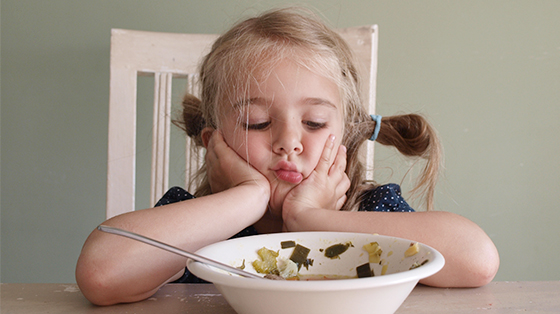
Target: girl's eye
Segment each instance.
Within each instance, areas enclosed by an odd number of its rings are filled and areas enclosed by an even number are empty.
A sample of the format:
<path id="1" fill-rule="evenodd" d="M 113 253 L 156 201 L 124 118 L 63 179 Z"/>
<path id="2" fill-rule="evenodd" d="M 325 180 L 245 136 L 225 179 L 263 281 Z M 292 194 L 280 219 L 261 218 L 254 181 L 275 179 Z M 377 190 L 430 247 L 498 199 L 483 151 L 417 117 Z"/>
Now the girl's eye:
<path id="1" fill-rule="evenodd" d="M 254 124 L 243 124 L 244 129 L 249 130 L 265 130 L 270 124 L 271 123 L 267 121 L 267 122 L 258 123 Z"/>
<path id="2" fill-rule="evenodd" d="M 321 129 L 325 127 L 326 127 L 326 123 L 317 122 L 311 121 L 306 121 L 302 122 L 310 129 L 312 130 L 316 130 Z"/>

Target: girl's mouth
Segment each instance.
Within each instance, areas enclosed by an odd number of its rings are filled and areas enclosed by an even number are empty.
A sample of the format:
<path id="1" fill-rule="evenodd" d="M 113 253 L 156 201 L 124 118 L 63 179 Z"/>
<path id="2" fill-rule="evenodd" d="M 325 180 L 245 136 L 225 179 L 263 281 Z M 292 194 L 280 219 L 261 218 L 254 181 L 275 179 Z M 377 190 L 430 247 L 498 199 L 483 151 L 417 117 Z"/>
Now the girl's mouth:
<path id="1" fill-rule="evenodd" d="M 275 170 L 276 175 L 278 179 L 294 184 L 297 184 L 301 182 L 303 178 L 302 174 L 296 171 L 285 170 L 283 169 L 278 169 L 280 170 Z"/>
<path id="2" fill-rule="evenodd" d="M 283 160 L 278 162 L 278 163 L 272 170 L 276 173 L 276 177 L 280 180 L 288 182 L 294 184 L 298 184 L 303 180 L 303 176 L 297 169 L 296 165 L 287 161 Z"/>

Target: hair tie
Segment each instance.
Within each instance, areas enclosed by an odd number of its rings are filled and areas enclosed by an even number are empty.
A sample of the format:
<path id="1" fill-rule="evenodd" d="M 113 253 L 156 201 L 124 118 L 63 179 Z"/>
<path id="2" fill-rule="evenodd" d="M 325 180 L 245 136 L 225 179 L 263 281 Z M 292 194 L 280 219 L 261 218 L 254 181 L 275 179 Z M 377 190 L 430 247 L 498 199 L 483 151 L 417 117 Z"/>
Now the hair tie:
<path id="1" fill-rule="evenodd" d="M 369 139 L 369 140 L 374 141 L 376 140 L 379 134 L 380 129 L 381 125 L 381 121 L 382 117 L 381 115 L 370 115 L 372 118 L 376 123 L 374 131 L 372 135 Z"/>

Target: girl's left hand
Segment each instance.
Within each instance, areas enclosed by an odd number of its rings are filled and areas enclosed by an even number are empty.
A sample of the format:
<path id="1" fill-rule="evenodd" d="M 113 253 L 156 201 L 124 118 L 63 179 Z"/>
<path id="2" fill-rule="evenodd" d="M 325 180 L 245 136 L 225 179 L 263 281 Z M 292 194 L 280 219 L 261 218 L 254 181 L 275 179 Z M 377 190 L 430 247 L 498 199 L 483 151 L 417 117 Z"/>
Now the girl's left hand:
<path id="1" fill-rule="evenodd" d="M 316 167 L 310 175 L 288 193 L 283 203 L 282 212 L 283 218 L 286 224 L 288 219 L 296 217 L 298 212 L 306 210 L 319 208 L 323 209 L 340 210 L 346 201 L 346 193 L 350 186 L 350 180 L 345 172 L 346 164 L 346 148 L 341 144 L 335 153 L 334 148 L 334 135 L 330 135 L 326 142 L 320 159 Z"/>

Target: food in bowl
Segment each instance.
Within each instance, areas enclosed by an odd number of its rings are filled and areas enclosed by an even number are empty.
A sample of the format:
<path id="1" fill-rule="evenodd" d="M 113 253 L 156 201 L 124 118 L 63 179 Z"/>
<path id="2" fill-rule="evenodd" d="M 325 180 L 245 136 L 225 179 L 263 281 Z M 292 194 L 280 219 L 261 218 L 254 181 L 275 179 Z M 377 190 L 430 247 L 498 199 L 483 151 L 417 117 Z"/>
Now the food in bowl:
<path id="1" fill-rule="evenodd" d="M 281 242 L 281 249 L 294 248 L 289 259 L 288 258 L 279 256 L 279 251 L 274 251 L 264 247 L 260 248 L 257 252 L 259 258 L 252 262 L 253 267 L 259 274 L 279 276 L 285 279 L 294 280 L 344 279 L 372 277 L 376 275 L 369 265 L 371 263 L 378 263 L 382 264 L 381 275 L 385 275 L 388 267 L 385 263 L 385 259 L 381 260 L 382 249 L 378 242 L 373 242 L 362 245 L 363 250 L 367 252 L 369 256 L 368 262 L 356 267 L 356 272 L 355 276 L 345 276 L 320 274 L 310 275 L 300 275 L 299 270 L 304 264 L 307 270 L 314 260 L 306 258 L 311 250 L 290 240 Z M 333 244 L 325 249 L 320 248 L 319 251 L 324 253 L 325 257 L 332 259 L 339 259 L 341 254 L 354 247 L 351 242 Z M 404 252 L 404 257 L 407 258 L 413 256 L 419 252 L 419 245 L 417 241 L 416 243 L 410 243 L 410 247 Z M 427 259 L 420 263 L 416 262 L 412 264 L 410 269 L 416 268 L 425 264 L 429 260 Z M 389 256 L 394 253 L 390 250 Z"/>
<path id="2" fill-rule="evenodd" d="M 306 259 L 313 261 L 311 266 L 299 268 L 298 273 L 299 278 L 311 277 L 344 278 L 337 280 L 264 280 L 241 277 L 204 264 L 189 260 L 188 267 L 193 274 L 214 284 L 233 308 L 239 313 L 319 313 L 394 313 L 406 298 L 419 280 L 434 274 L 444 266 L 443 256 L 434 249 L 421 243 L 417 244 L 418 252 L 406 258 L 404 253 L 412 246 L 416 245 L 415 241 L 373 234 L 326 232 L 297 232 L 260 235 L 234 239 L 213 244 L 201 249 L 196 253 L 236 267 L 245 266 L 245 271 L 258 273 L 251 262 L 261 259 L 257 252 L 263 247 L 277 253 L 276 261 L 290 258 L 294 246 L 282 249 L 282 242 L 293 241 L 294 244 L 310 249 Z M 325 256 L 326 249 L 334 245 L 351 243 L 346 250 L 334 258 Z M 378 263 L 370 263 L 370 253 L 364 246 L 376 242 L 381 250 Z M 364 264 L 368 265 L 375 276 L 357 279 L 357 268 Z"/>

